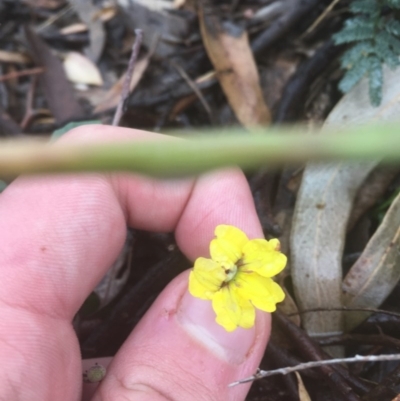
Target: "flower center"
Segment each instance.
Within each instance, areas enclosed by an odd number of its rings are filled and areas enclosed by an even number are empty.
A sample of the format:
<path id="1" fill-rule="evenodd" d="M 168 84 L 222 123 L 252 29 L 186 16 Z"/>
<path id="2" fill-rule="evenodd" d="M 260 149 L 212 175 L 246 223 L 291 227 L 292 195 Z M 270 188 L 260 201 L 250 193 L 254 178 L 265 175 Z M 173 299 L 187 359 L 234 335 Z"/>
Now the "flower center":
<path id="1" fill-rule="evenodd" d="M 237 272 L 237 265 L 233 265 L 226 269 L 225 268 L 226 277 L 224 281 L 224 283 L 226 283 L 232 280 L 235 276 Z"/>

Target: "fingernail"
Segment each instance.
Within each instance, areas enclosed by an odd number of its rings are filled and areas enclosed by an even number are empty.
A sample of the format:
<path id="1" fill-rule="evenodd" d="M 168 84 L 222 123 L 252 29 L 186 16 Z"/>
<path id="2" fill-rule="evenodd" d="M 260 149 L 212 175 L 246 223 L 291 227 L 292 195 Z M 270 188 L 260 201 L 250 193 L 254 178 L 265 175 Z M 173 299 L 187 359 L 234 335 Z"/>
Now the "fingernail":
<path id="1" fill-rule="evenodd" d="M 198 299 L 186 292 L 181 301 L 177 316 L 180 323 L 189 334 L 209 349 L 220 358 L 234 364 L 241 364 L 245 359 L 255 341 L 256 333 L 255 328 L 248 329 L 238 328 L 232 332 L 228 332 L 221 326 L 215 322 L 215 312 L 213 311 L 211 301 Z"/>

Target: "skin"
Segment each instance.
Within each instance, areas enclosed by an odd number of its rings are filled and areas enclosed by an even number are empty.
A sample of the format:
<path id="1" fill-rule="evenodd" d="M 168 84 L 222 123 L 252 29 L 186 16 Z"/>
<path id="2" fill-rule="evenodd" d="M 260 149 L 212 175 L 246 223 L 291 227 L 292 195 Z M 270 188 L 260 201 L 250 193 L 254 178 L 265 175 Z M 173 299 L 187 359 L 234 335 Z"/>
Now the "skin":
<path id="1" fill-rule="evenodd" d="M 162 232 L 174 231 L 178 245 L 189 259 L 209 256 L 208 247 L 216 225 L 231 224 L 240 228 L 251 238 L 263 237 L 249 188 L 242 172 L 233 168 L 206 174 L 195 179 L 161 181 L 130 174 L 97 174 L 18 178 L 0 196 L 0 351 L 2 366 L 0 373 L 0 401 L 79 401 L 82 396 L 82 368 L 78 342 L 71 324 L 74 314 L 116 258 L 123 245 L 127 225 L 140 229 Z M 229 335 L 216 325 L 210 303 L 195 299 L 187 293 L 187 271 L 174 280 L 163 292 L 114 358 L 100 386 L 90 384 L 85 390 L 84 399 L 105 400 L 165 401 L 170 400 L 244 400 L 249 388 L 247 384 L 228 389 L 228 384 L 255 371 L 263 354 L 270 331 L 270 316 L 264 312 L 257 315 L 255 328 L 250 330 L 239 329 Z M 77 141 L 174 140 L 165 136 L 137 130 L 94 125 L 77 128 L 62 137 L 61 142 Z"/>

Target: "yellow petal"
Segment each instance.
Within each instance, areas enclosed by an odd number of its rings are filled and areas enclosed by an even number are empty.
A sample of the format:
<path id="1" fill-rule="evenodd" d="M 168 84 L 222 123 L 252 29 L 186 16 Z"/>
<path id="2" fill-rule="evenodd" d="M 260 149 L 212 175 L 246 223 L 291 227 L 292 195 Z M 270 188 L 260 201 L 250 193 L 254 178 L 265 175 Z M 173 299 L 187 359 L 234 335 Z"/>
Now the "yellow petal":
<path id="1" fill-rule="evenodd" d="M 226 277 L 225 271 L 220 264 L 210 259 L 202 258 L 198 258 L 195 262 L 193 269 L 190 273 L 189 278 L 189 292 L 194 296 L 203 299 L 212 299 L 213 294 L 220 289 L 221 286 Z"/>
<path id="2" fill-rule="evenodd" d="M 255 309 L 252 303 L 248 300 L 242 297 L 236 291 L 236 298 L 241 309 L 241 316 L 238 325 L 239 326 L 246 329 L 253 327 L 255 322 Z M 235 288 L 231 284 L 230 287 L 231 292 L 235 292 Z"/>
<path id="3" fill-rule="evenodd" d="M 268 312 L 272 312 L 276 310 L 276 303 L 280 302 L 284 299 L 285 295 L 281 287 L 270 278 L 261 276 L 256 273 L 248 273 L 240 271 L 235 278 L 234 283 L 237 287 L 237 293 L 244 298 L 249 300 L 258 309 Z"/>
<path id="4" fill-rule="evenodd" d="M 282 271 L 286 265 L 287 261 L 287 257 L 276 249 L 279 249 L 279 241 L 275 239 L 268 241 L 264 239 L 255 239 L 246 243 L 243 248 L 243 259 L 242 257 L 243 264 L 240 268 L 242 271 L 255 272 L 264 277 L 272 277 Z"/>
<path id="5" fill-rule="evenodd" d="M 229 265 L 235 264 L 242 256 L 242 250 L 245 244 L 249 241 L 247 236 L 239 229 L 233 226 L 225 225 L 218 225 L 215 230 L 216 239 L 212 240 L 210 244 L 210 250 L 211 258 L 229 268 Z"/>
<path id="6" fill-rule="evenodd" d="M 255 311 L 253 305 L 249 302 L 241 297 L 227 285 L 215 294 L 212 300 L 212 305 L 216 315 L 216 322 L 225 328 L 229 332 L 233 331 L 239 326 L 246 328 L 250 328 L 254 325 L 255 317 Z"/>

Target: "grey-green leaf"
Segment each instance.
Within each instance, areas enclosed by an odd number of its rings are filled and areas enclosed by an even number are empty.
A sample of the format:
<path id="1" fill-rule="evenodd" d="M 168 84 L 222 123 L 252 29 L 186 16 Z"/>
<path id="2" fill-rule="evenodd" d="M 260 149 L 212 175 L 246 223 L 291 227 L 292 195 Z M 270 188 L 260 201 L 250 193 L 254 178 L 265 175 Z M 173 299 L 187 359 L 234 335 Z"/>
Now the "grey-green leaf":
<path id="1" fill-rule="evenodd" d="M 400 278 L 400 193 L 393 202 L 384 219 L 376 232 L 371 238 L 362 254 L 350 270 L 346 276 L 343 283 L 344 303 L 348 308 L 378 308 L 391 292 L 398 282 Z M 345 314 L 345 322 L 347 330 L 351 330 L 369 316 L 368 312 L 354 312 Z"/>

